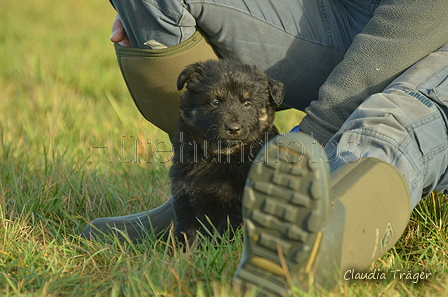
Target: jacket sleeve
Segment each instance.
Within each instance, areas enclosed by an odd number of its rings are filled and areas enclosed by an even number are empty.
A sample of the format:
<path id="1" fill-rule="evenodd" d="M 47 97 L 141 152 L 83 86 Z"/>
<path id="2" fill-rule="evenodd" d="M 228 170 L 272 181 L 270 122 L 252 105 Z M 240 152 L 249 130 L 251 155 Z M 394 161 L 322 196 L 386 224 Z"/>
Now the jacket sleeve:
<path id="1" fill-rule="evenodd" d="M 327 142 L 356 108 L 370 95 L 380 92 L 407 68 L 448 42 L 448 0 L 382 0 L 372 18 L 361 33 L 357 35 L 342 61 L 334 69 L 320 89 L 318 100 L 312 101 L 309 107 L 305 110 L 307 114 L 300 125 L 301 129 L 323 143 Z"/>

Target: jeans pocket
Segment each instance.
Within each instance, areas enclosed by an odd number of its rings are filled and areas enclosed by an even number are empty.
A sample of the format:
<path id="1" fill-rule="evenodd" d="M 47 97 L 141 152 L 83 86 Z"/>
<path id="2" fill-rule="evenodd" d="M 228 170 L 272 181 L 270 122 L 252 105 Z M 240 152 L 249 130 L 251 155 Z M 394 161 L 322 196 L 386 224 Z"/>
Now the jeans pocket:
<path id="1" fill-rule="evenodd" d="M 418 91 L 430 99 L 439 103 L 445 106 L 448 106 L 448 65 L 443 68 L 435 73 L 421 84 L 418 87 Z"/>

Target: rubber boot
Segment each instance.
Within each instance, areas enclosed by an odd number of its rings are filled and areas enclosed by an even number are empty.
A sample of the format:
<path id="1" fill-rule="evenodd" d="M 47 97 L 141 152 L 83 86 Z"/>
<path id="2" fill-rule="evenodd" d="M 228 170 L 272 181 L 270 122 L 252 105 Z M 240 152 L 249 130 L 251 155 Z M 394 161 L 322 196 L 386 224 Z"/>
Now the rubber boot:
<path id="1" fill-rule="evenodd" d="M 135 243 L 141 242 L 145 237 L 151 236 L 162 239 L 166 239 L 168 235 L 167 231 L 170 227 L 174 220 L 174 209 L 172 204 L 173 200 L 171 197 L 169 200 L 162 205 L 154 209 L 126 216 L 99 218 L 94 220 L 86 225 L 81 235 L 84 238 L 91 240 L 100 240 L 104 241 L 111 237 L 117 237 L 120 241 L 125 241 L 129 240 Z"/>
<path id="2" fill-rule="evenodd" d="M 317 288 L 332 290 L 347 270 L 361 271 L 365 269 L 396 243 L 407 226 L 411 210 L 410 194 L 404 178 L 394 167 L 378 159 L 370 158 L 362 159 L 355 163 L 347 163 L 330 175 L 326 156 L 320 145 L 311 137 L 303 133 L 290 133 L 285 136 L 272 140 L 264 151 L 259 154 L 249 174 L 243 201 L 243 214 L 245 233 L 243 254 L 234 278 L 234 284 L 237 294 L 252 290 L 258 292 L 258 296 L 287 296 L 293 291 L 308 291 Z"/>
<path id="3" fill-rule="evenodd" d="M 197 31 L 192 37 L 178 45 L 162 49 L 156 50 L 126 47 L 115 44 L 115 47 L 119 65 L 126 84 L 135 104 L 143 116 L 150 122 L 164 131 L 173 136 L 176 131 L 176 127 L 178 118 L 180 91 L 177 90 L 176 84 L 178 76 L 185 67 L 193 63 L 210 59 L 218 59 L 218 56 L 208 41 Z"/>
<path id="4" fill-rule="evenodd" d="M 394 166 L 375 158 L 366 158 L 354 163 L 349 163 L 337 169 L 332 175 L 332 185 L 333 209 L 330 215 L 329 224 L 322 243 L 320 257 L 315 274 L 315 285 L 330 291 L 343 278 L 346 273 L 363 271 L 395 245 L 407 227 L 412 209 L 411 196 L 406 181 L 400 172 Z M 336 267 L 332 271 L 329 267 Z"/>

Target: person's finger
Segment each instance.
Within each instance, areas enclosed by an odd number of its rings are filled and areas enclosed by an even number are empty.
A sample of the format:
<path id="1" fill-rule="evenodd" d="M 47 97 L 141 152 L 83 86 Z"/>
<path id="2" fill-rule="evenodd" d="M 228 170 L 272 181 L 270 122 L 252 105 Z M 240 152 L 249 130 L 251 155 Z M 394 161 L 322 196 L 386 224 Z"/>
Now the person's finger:
<path id="1" fill-rule="evenodd" d="M 111 33 L 110 40 L 113 42 L 119 42 L 123 40 L 125 34 L 123 24 L 122 24 L 120 16 L 117 14 L 112 26 L 112 35 Z"/>
<path id="2" fill-rule="evenodd" d="M 119 45 L 127 47 L 132 47 L 132 46 L 129 39 L 127 35 L 125 33 L 125 35 L 122 41 L 119 42 Z"/>
<path id="3" fill-rule="evenodd" d="M 110 37 L 110 40 L 115 43 L 118 43 L 123 46 L 131 46 L 128 38 L 123 26 L 120 16 L 117 14 L 113 24 L 112 27 L 112 33 Z"/>

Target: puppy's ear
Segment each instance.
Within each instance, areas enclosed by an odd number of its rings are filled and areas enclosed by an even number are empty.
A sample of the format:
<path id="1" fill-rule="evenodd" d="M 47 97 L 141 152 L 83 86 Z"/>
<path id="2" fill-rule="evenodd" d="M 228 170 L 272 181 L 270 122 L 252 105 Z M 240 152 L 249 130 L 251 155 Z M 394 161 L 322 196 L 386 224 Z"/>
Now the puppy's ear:
<path id="1" fill-rule="evenodd" d="M 284 86 L 281 82 L 276 81 L 272 79 L 269 79 L 269 88 L 270 98 L 272 102 L 276 104 L 276 106 L 279 106 L 283 101 L 285 93 Z"/>
<path id="2" fill-rule="evenodd" d="M 202 79 L 204 71 L 204 63 L 198 62 L 200 63 L 195 63 L 188 66 L 182 71 L 178 77 L 177 84 L 178 91 L 182 89 L 187 82 L 187 85 L 190 81 L 194 80 L 198 80 L 198 81 Z"/>

